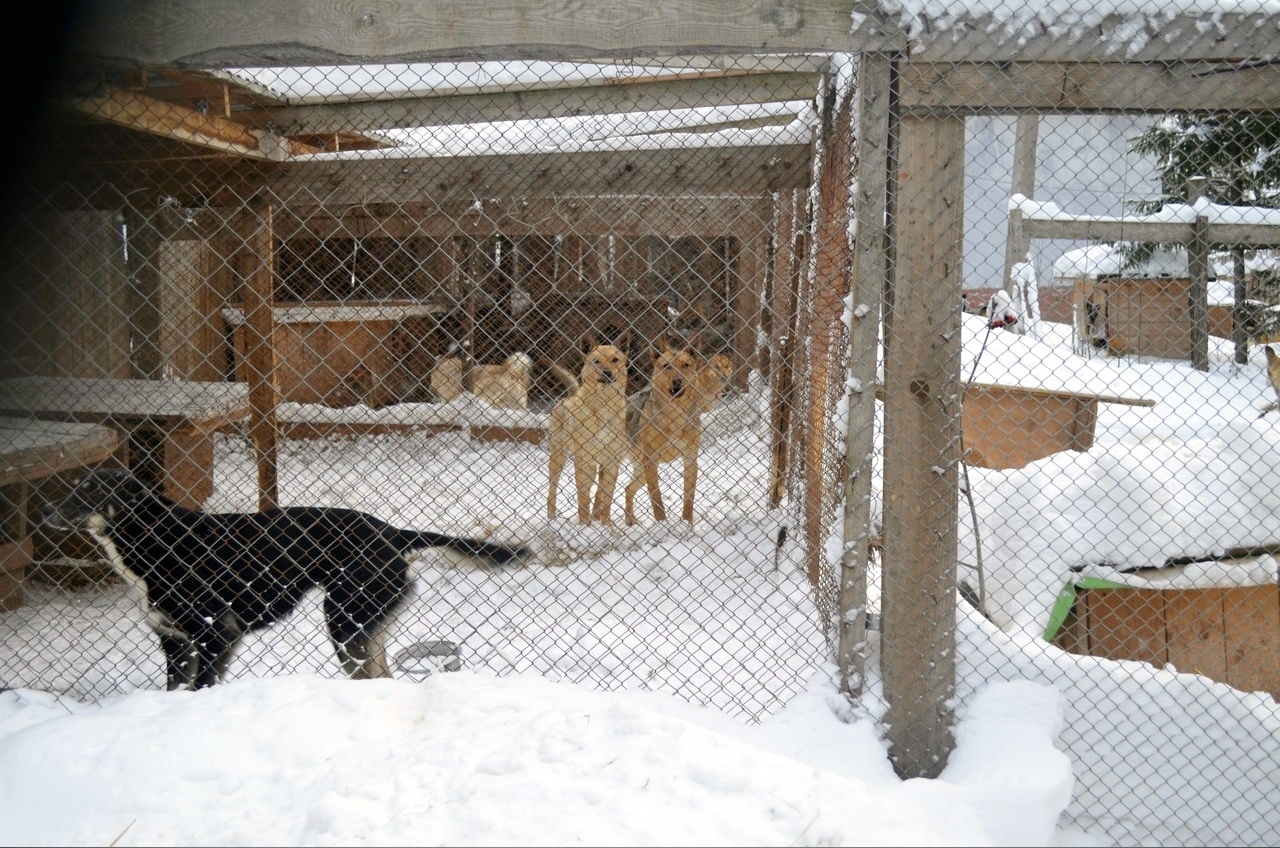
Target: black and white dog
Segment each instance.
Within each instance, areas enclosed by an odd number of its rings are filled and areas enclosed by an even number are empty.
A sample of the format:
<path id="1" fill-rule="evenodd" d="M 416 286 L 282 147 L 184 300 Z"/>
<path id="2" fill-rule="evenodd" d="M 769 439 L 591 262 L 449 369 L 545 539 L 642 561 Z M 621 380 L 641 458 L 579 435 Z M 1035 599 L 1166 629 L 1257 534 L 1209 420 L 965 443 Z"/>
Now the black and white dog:
<path id="1" fill-rule="evenodd" d="M 318 507 L 285 507 L 257 513 L 208 513 L 185 509 L 124 470 L 102 470 L 86 475 L 61 499 L 44 507 L 44 524 L 60 531 L 84 531 L 102 547 L 112 567 L 140 591 L 145 610 L 166 658 L 168 689 L 203 688 L 219 682 L 235 649 L 246 632 L 268 627 L 291 612 L 310 589 L 321 588 L 328 632 L 345 674 L 354 679 L 388 676 L 382 630 L 404 600 L 411 581 L 405 552 L 428 547 L 444 547 L 497 563 L 523 559 L 528 549 L 395 527 L 368 514 L 349 509 Z"/>

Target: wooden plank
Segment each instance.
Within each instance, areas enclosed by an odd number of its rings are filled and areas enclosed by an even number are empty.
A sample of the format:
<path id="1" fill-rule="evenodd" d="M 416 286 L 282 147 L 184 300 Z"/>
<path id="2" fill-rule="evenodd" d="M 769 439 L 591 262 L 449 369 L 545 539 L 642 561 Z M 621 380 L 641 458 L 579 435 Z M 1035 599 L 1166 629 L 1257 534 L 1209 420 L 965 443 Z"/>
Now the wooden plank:
<path id="1" fill-rule="evenodd" d="M 852 310 L 847 371 L 849 389 L 843 474 L 842 552 L 838 574 L 837 615 L 837 655 L 841 690 L 855 697 L 861 696 L 865 682 L 867 587 L 867 573 L 873 530 L 870 515 L 873 478 L 875 391 L 881 308 L 888 272 L 888 236 L 887 223 L 890 115 L 892 58 L 884 54 L 868 53 L 859 58 L 857 76 L 857 156 L 853 274 L 850 293 Z"/>
<path id="2" fill-rule="evenodd" d="M 276 106 L 259 111 L 237 111 L 236 119 L 257 126 L 268 120 L 275 122 L 283 135 L 332 132 L 364 132 L 417 127 L 440 127 L 499 121 L 531 120 L 721 106 L 728 104 L 756 104 L 813 100 L 820 79 L 817 73 L 776 73 L 729 76 L 723 72 L 715 77 L 671 81 L 621 84 L 616 80 L 574 80 L 574 87 L 533 84 L 536 90 L 509 91 L 435 95 L 370 102 Z"/>
<path id="3" fill-rule="evenodd" d="M 272 308 L 274 293 L 274 207 L 268 203 L 243 211 L 242 236 L 248 248 L 249 266 L 246 270 L 242 290 L 245 315 L 245 348 L 250 404 L 250 436 L 255 450 L 259 492 L 259 510 L 266 510 L 278 506 L 278 452 L 279 430 L 278 418 L 279 392 L 276 382 L 277 360 Z"/>
<path id="4" fill-rule="evenodd" d="M 1272 64 L 1245 66 L 1238 62 L 1119 63 L 1115 62 L 1068 64 L 1028 62 L 1000 63 L 976 62 L 944 63 L 913 61 L 903 64 L 901 80 L 901 108 L 905 114 L 937 112 L 975 114 L 1052 113 L 1127 112 L 1149 110 L 1155 102 L 1173 103 L 1190 111 L 1272 111 L 1280 109 L 1280 68 Z"/>
<path id="5" fill-rule="evenodd" d="M 53 474 L 105 460 L 118 448 L 119 440 L 115 431 L 107 427 L 94 424 L 7 418 L 0 418 L 0 485 L 33 481 Z"/>
<path id="6" fill-rule="evenodd" d="M 980 467 L 999 469 L 1020 468 L 1036 460 L 1064 450 L 1072 449 L 1084 439 L 1092 442 L 1092 431 L 1086 435 L 1079 433 L 1078 398 L 1037 397 L 1010 390 L 990 388 L 978 391 L 966 390 L 963 408 L 963 428 L 964 448 L 969 464 Z"/>
<path id="7" fill-rule="evenodd" d="M 1194 224 L 1188 223 L 1151 221 L 1132 218 L 1101 220 L 1047 220 L 1043 218 L 1024 216 L 1022 226 L 1025 235 L 1030 238 L 1071 239 L 1097 241 L 1118 241 L 1122 240 L 1188 243 L 1194 235 Z M 1211 244 L 1236 244 L 1248 246 L 1280 246 L 1280 225 L 1268 224 L 1232 224 L 1208 223 L 1206 237 Z"/>
<path id="8" fill-rule="evenodd" d="M 796 292 L 803 266 L 804 244 L 804 231 L 798 191 L 779 192 L 777 210 L 774 288 L 771 306 L 774 349 L 772 354 L 770 434 L 771 447 L 769 508 L 779 507 L 786 490 L 791 451 L 794 444 L 791 438 L 791 419 L 795 398 L 794 376 L 795 338 L 797 314 Z"/>
<path id="9" fill-rule="evenodd" d="M 22 607 L 25 602 L 23 586 L 27 570 L 33 563 L 33 547 L 30 537 L 18 541 L 0 544 L 0 612 L 13 610 Z"/>
<path id="10" fill-rule="evenodd" d="M 1274 585 L 1233 588 L 1225 590 L 1223 605 L 1225 616 L 1226 650 L 1226 682 L 1239 690 L 1265 692 L 1280 698 L 1280 587 Z"/>
<path id="11" fill-rule="evenodd" d="M 485 3 L 445 0 L 425 6 L 412 0 L 386 0 L 374 12 L 336 0 L 177 0 L 159 7 L 147 0 L 102 0 L 85 6 L 67 41 L 71 54 L 105 58 L 120 66 L 186 65 L 232 67 L 485 57 L 496 59 L 530 56 L 565 59 L 703 53 L 818 53 L 910 50 L 917 61 L 1168 61 L 1272 56 L 1280 52 L 1268 10 L 1220 11 L 1207 27 L 1199 13 L 1140 16 L 1108 14 L 1065 32 L 1036 18 L 970 14 L 947 9 L 946 25 L 879 12 L 866 0 L 808 0 L 804 5 L 771 1 L 758 6 L 726 4 L 712 0 L 653 0 L 645 3 L 494 0 Z"/>
<path id="12" fill-rule="evenodd" d="M 327 206 L 361 205 L 376 188 L 377 201 L 393 204 L 420 202 L 424 196 L 441 203 L 471 201 L 477 196 L 539 196 L 585 194 L 654 194 L 677 195 L 693 193 L 759 194 L 808 185 L 812 145 L 807 143 L 766 146 L 730 145 L 637 150 L 612 150 L 501 155 L 294 161 L 276 171 L 269 188 L 277 198 L 307 197 Z"/>
<path id="13" fill-rule="evenodd" d="M 1180 672 L 1201 674 L 1215 681 L 1225 682 L 1227 678 L 1227 657 L 1224 609 L 1225 589 L 1206 589 L 1164 590 L 1168 661 Z"/>
<path id="14" fill-rule="evenodd" d="M 278 223 L 277 234 L 282 240 L 306 236 L 319 238 L 384 236 L 401 239 L 424 237 L 442 240 L 464 235 L 478 237 L 497 235 L 555 237 L 616 235 L 673 238 L 696 236 L 708 238 L 727 235 L 736 227 L 767 227 L 772 217 L 772 198 L 767 194 L 727 196 L 693 196 L 613 195 L 486 198 L 462 202 L 424 204 L 416 202 L 400 206 L 369 205 L 369 214 L 336 214 L 334 209 L 291 204 L 288 217 Z"/>
<path id="15" fill-rule="evenodd" d="M 842 388 L 846 333 L 842 320 L 842 304 L 851 274 L 852 256 L 848 220 L 854 139 L 852 126 L 853 86 L 850 80 L 843 90 L 837 90 L 833 81 L 824 101 L 823 152 L 815 207 L 817 215 L 811 305 L 813 317 L 807 342 L 811 366 L 809 385 L 805 396 L 806 468 L 803 496 L 803 523 L 805 563 L 809 579 L 815 589 L 819 589 L 825 536 L 830 518 L 827 505 L 831 477 L 825 473 L 829 439 L 829 412 Z"/>
<path id="16" fill-rule="evenodd" d="M 890 197 L 896 223 L 897 259 L 885 318 L 884 507 L 882 662 L 892 760 L 901 776 L 935 777 L 942 769 L 953 746 L 948 705 L 954 694 L 959 447 L 961 443 L 960 320 L 958 305 L 962 298 L 964 118 L 958 117 L 903 118 L 899 124 L 899 153 Z"/>
<path id="17" fill-rule="evenodd" d="M 1125 588 L 1121 589 L 1081 589 L 1080 597 L 1087 610 L 1090 654 L 1117 660 L 1140 660 L 1162 668 L 1167 660 L 1167 643 L 1164 593 L 1157 590 Z"/>
<path id="18" fill-rule="evenodd" d="M 874 18 L 880 28 L 852 26 L 851 11 L 871 13 L 875 5 L 861 0 L 811 0 L 802 7 L 780 2 L 746 7 L 709 0 L 653 0 L 643 3 L 498 0 L 483 3 L 443 0 L 425 6 L 412 0 L 388 0 L 372 12 L 335 0 L 183 0 L 160 7 L 144 0 L 107 0 L 88 5 L 69 39 L 69 48 L 79 54 L 146 66 L 183 64 L 204 67 L 248 67 L 287 64 L 341 64 L 347 61 L 541 57 L 570 59 L 709 53 L 818 53 L 857 50 L 891 41 L 890 50 L 904 46 L 890 21 Z"/>

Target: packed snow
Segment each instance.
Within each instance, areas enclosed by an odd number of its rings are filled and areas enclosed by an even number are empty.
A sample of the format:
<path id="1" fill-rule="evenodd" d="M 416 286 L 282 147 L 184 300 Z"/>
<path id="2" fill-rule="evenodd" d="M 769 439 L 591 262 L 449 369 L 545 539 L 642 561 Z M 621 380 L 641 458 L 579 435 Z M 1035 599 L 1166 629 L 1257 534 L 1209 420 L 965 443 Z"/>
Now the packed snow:
<path id="1" fill-rule="evenodd" d="M 955 749 L 941 778 L 899 780 L 888 757 L 877 631 L 870 632 L 867 694 L 855 705 L 840 695 L 796 544 L 776 542 L 786 511 L 762 508 L 768 476 L 767 397 L 759 382 L 709 415 L 695 527 L 643 518 L 639 527 L 607 530 L 542 518 L 546 457 L 543 445 L 475 441 L 464 431 L 285 442 L 280 453 L 283 501 L 357 507 L 403 525 L 529 542 L 539 558 L 521 567 L 493 568 L 426 553 L 415 560 L 415 592 L 392 637 L 393 680 L 340 681 L 313 602 L 288 622 L 246 641 L 223 685 L 199 692 L 163 693 L 159 654 L 134 598 L 119 583 L 70 591 L 32 585 L 27 606 L 0 616 L 0 665 L 8 691 L 0 692 L 0 844 L 788 844 L 945 845 L 1278 844 L 1280 823 L 1280 708 L 1269 693 L 1240 691 L 1187 670 L 1067 654 L 1042 638 L 1049 605 L 1080 566 L 1141 584 L 1243 585 L 1275 579 L 1275 559 L 1195 565 L 1149 578 L 1127 569 L 1280 537 L 1280 417 L 1258 413 L 1273 397 L 1257 349 L 1247 366 L 1232 365 L 1230 342 L 1214 338 L 1207 373 L 1177 361 L 1076 355 L 1067 327 L 1042 323 L 1020 336 L 965 316 L 964 367 L 993 380 L 1075 375 L 1081 390 L 1153 399 L 1154 407 L 1101 404 L 1095 444 L 1087 453 L 1063 452 L 1010 472 L 971 468 L 991 617 L 959 604 Z M 255 508 L 254 457 L 242 438 L 225 435 L 218 441 L 212 510 Z M 459 672 L 412 662 L 413 647 L 435 639 L 458 645 Z M 961 512 L 960 559 L 976 552 L 966 509 Z M 679 469 L 662 469 L 668 503 L 678 503 Z"/>

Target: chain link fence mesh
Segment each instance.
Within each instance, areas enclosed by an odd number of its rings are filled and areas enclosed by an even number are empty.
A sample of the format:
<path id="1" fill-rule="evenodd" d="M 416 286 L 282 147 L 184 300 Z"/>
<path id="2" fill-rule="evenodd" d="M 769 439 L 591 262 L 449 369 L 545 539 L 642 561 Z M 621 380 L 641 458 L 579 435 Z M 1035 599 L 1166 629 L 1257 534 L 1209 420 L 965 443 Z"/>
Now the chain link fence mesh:
<path id="1" fill-rule="evenodd" d="M 124 466 L 185 509 L 247 513 L 274 505 L 354 508 L 398 526 L 532 548 L 529 561 L 499 567 L 431 550 L 411 554 L 412 585 L 385 638 L 392 676 L 424 676 L 441 649 L 456 665 L 543 675 L 603 689 L 659 689 L 755 722 L 774 712 L 834 658 L 841 628 L 857 624 L 840 670 L 853 685 L 925 692 L 900 722 L 1011 670 L 1075 691 L 1065 737 L 1079 781 L 1070 813 L 1082 825 L 1146 805 L 1167 818 L 1169 839 L 1265 834 L 1277 751 L 1235 748 L 1220 769 L 1152 797 L 1136 792 L 1157 764 L 1140 725 L 1162 699 L 1157 670 L 1177 671 L 1221 699 L 1206 734 L 1277 718 L 1280 412 L 1276 223 L 1278 119 L 1238 92 L 1241 69 L 1218 63 L 1155 67 L 1168 110 L 1057 106 L 1036 115 L 1035 86 L 1081 69 L 1027 66 L 1022 77 L 957 78 L 945 64 L 895 67 L 893 113 L 884 138 L 869 139 L 858 57 L 745 56 L 578 63 L 527 61 L 268 68 L 165 68 L 85 74 L 57 92 L 48 145 L 29 161 L 9 223 L 0 414 L 6 539 L 0 564 L 0 682 L 92 699 L 165 685 L 167 668 L 138 591 L 85 532 L 57 532 L 40 515 L 89 468 Z M 223 679 L 303 672 L 340 676 L 320 593 L 308 592 L 278 624 L 246 634 Z M 888 178 L 878 278 L 852 291 L 860 193 L 873 152 Z M 1247 784 L 1214 822 L 1182 821 L 1170 798 L 1216 783 Z M 1120 704 L 1091 699 L 1083 656 L 1129 661 L 1108 667 L 1137 681 Z M 877 322 L 874 379 L 856 376 L 858 321 Z M 874 392 L 869 438 L 849 441 L 848 414 Z M 1122 787 L 1091 780 L 1091 762 L 1133 763 Z M 549 465 L 557 437 L 572 453 L 549 505 Z M 894 633 L 920 607 L 934 610 L 938 633 Z M 956 568 L 917 570 L 941 549 Z M 930 691 L 954 662 L 958 689 Z M 574 472 L 592 458 L 603 477 Z"/>

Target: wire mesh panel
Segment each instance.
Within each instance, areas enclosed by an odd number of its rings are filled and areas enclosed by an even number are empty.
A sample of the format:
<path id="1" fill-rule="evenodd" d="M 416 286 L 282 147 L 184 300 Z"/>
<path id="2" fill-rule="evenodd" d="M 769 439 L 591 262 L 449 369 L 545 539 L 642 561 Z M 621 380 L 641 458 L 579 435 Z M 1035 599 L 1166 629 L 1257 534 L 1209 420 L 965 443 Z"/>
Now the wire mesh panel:
<path id="1" fill-rule="evenodd" d="M 303 507 L 355 509 L 394 525 L 523 549 L 518 565 L 424 550 L 378 567 L 412 573 L 384 633 L 390 673 L 399 655 L 432 640 L 455 643 L 461 664 L 506 673 L 525 670 L 605 688 L 659 688 L 754 719 L 775 711 L 823 660 L 827 648 L 809 580 L 794 567 L 799 551 L 779 536 L 785 513 L 769 501 L 771 397 L 760 357 L 774 341 L 759 329 L 774 281 L 776 196 L 808 185 L 822 61 L 801 57 L 788 64 L 610 63 L 489 62 L 101 73 L 59 103 L 63 142 L 30 177 L 38 199 L 21 225 L 22 285 L 13 286 L 3 405 L 18 432 L 50 438 L 47 421 L 71 420 L 106 428 L 120 446 L 39 478 L 18 468 L 10 489 L 22 564 L 14 566 L 4 664 L 7 685 L 53 689 L 86 698 L 185 681 L 165 640 L 201 642 L 182 616 L 233 622 L 228 655 L 195 653 L 194 665 L 223 665 L 221 679 L 299 671 L 343 673 L 339 619 L 369 629 L 384 625 L 367 596 L 375 587 L 349 578 L 374 560 L 264 564 L 260 538 L 180 510 L 279 516 L 262 537 L 298 536 Z M 163 501 L 147 501 L 148 517 L 90 532 L 90 519 L 40 521 L 40 510 L 73 489 L 80 469 L 124 467 Z M 625 108 L 576 118 L 575 91 L 607 85 L 662 99 L 661 113 Z M 147 524 L 186 523 L 170 554 L 118 535 Z M 736 106 L 715 90 L 744 70 L 760 77 L 752 102 Z M 252 570 L 237 594 L 212 572 Z M 144 508 L 114 494 L 94 515 Z M 527 90 L 541 104 L 527 120 L 511 96 Z M 127 598 L 145 590 L 152 623 Z"/>
<path id="2" fill-rule="evenodd" d="M 1276 66 L 1247 33 L 1231 58 L 1195 39 L 1177 53 L 1163 17 L 1112 30 L 1072 18 L 1060 26 L 990 12 L 947 36 L 946 20 L 880 3 L 880 21 L 903 41 L 874 49 L 541 60 L 532 48 L 452 61 L 86 63 L 50 98 L 48 144 L 29 156 L 9 214 L 0 391 L 4 544 L 0 549 L 0 685 L 48 690 L 90 701 L 126 692 L 292 673 L 417 678 L 444 670 L 532 673 L 602 689 L 661 690 L 753 722 L 773 714 L 817 674 L 834 674 L 857 714 L 877 719 L 901 775 L 936 777 L 946 765 L 957 712 L 988 682 L 1028 678 L 1060 690 L 1076 787 L 1063 822 L 1120 844 L 1275 843 L 1280 679 L 1280 498 L 1280 307 Z"/>

